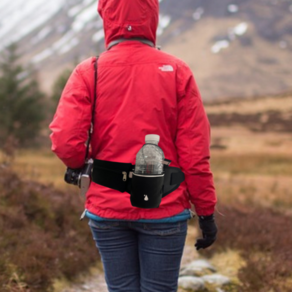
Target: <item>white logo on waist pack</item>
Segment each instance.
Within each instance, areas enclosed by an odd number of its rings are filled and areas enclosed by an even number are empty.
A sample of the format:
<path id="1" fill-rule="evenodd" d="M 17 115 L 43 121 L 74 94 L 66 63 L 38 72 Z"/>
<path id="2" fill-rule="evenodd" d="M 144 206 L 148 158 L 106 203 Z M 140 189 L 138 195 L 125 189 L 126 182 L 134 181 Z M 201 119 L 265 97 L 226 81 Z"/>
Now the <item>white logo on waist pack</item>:
<path id="1" fill-rule="evenodd" d="M 164 65 L 161 67 L 159 67 L 160 70 L 166 72 L 173 72 L 174 70 L 172 66 L 170 65 Z"/>
<path id="2" fill-rule="evenodd" d="M 146 201 L 150 200 L 149 199 L 147 195 L 144 195 L 144 200 Z"/>

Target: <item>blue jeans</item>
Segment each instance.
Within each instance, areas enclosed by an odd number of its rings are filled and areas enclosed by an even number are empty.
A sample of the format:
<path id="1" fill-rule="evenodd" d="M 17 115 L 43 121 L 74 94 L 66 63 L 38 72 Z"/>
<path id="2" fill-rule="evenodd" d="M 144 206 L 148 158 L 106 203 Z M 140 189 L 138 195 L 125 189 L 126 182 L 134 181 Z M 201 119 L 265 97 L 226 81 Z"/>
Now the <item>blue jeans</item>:
<path id="1" fill-rule="evenodd" d="M 147 223 L 124 221 L 96 221 L 89 219 L 89 225 L 101 257 L 105 274 L 105 278 L 109 292 L 176 292 L 180 266 L 187 230 L 187 220 L 173 223 Z"/>

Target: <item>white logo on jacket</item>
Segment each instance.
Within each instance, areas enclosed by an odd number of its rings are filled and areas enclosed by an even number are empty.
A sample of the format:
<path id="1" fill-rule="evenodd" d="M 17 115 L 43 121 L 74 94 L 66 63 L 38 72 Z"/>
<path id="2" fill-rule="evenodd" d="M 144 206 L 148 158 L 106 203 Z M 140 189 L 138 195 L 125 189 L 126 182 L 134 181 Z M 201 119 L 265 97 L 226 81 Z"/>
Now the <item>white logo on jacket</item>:
<path id="1" fill-rule="evenodd" d="M 150 199 L 148 197 L 145 193 L 144 198 L 144 200 L 147 201 Z"/>
<path id="2" fill-rule="evenodd" d="M 170 65 L 164 65 L 161 67 L 159 67 L 160 70 L 166 72 L 173 72 L 174 70 L 172 66 Z"/>

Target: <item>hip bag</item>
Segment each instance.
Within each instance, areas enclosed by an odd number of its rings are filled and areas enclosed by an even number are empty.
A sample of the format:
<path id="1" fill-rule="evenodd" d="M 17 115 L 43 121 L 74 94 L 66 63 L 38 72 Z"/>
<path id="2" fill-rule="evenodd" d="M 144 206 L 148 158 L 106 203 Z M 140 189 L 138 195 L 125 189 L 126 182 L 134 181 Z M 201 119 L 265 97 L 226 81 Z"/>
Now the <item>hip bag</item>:
<path id="1" fill-rule="evenodd" d="M 161 202 L 161 199 L 178 188 L 185 178 L 184 173 L 178 168 L 169 166 L 170 161 L 165 159 L 164 162 L 163 173 L 159 175 L 143 175 L 134 173 L 134 167 L 136 166 L 129 163 L 125 163 L 113 162 L 95 159 L 93 164 L 92 179 L 93 182 L 106 187 L 122 192 L 128 192 L 130 195 L 131 204 L 136 207 L 143 208 L 158 208 Z"/>

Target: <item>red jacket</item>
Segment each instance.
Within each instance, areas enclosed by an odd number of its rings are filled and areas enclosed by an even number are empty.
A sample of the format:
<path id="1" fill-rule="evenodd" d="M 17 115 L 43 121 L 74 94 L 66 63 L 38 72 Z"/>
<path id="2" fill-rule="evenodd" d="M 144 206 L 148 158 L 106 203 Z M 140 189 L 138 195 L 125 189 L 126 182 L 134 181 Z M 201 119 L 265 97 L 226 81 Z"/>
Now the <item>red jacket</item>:
<path id="1" fill-rule="evenodd" d="M 92 139 L 92 158 L 109 161 L 135 164 L 135 156 L 144 143 L 146 134 L 160 134 L 160 146 L 163 150 L 166 158 L 171 160 L 171 166 L 181 168 L 186 178 L 177 190 L 163 198 L 159 208 L 153 209 L 142 209 L 131 206 L 130 194 L 116 191 L 92 182 L 87 194 L 85 207 L 92 213 L 101 217 L 133 220 L 142 219 L 157 219 L 175 215 L 194 204 L 197 215 L 209 215 L 213 213 L 216 200 L 212 174 L 209 163 L 209 146 L 210 142 L 209 131 L 209 123 L 205 113 L 199 91 L 191 71 L 185 63 L 174 57 L 139 41 L 131 40 L 117 44 L 101 54 L 98 64 L 98 80 L 94 127 Z M 50 126 L 51 131 L 52 149 L 68 167 L 77 168 L 83 166 L 86 148 L 85 143 L 90 126 L 94 92 L 94 58 L 90 58 L 77 66 L 68 81 L 61 98 L 54 118 Z M 149 40 L 154 43 L 158 20 L 158 0 L 126 0 L 114 1 L 100 0 L 98 10 L 104 21 L 106 47 L 115 39 L 137 37 Z"/>

